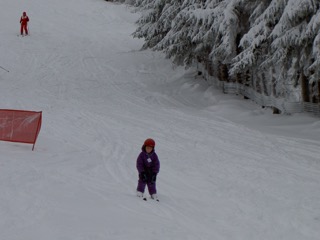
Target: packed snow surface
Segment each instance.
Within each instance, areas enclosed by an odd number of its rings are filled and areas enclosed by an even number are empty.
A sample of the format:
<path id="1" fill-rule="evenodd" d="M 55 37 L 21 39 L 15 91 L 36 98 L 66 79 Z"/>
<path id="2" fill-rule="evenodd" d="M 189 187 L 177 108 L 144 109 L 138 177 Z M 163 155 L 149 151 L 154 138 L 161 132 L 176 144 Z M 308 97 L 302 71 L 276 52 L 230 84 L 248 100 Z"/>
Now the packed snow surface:
<path id="1" fill-rule="evenodd" d="M 25 1 L 15 0 L 0 2 L 0 66 L 10 71 L 0 70 L 0 108 L 43 111 L 42 127 L 34 152 L 31 145 L 18 143 L 0 142 L 0 240 L 140 240 L 235 240 L 318 240 L 320 235 L 320 122 L 318 118 L 305 114 L 287 115 L 273 115 L 269 109 L 264 109 L 240 96 L 226 95 L 210 86 L 196 74 L 196 70 L 174 67 L 160 52 L 140 51 L 143 41 L 132 37 L 139 14 L 132 11 L 129 6 L 98 0 L 33 0 Z M 137 182 L 136 160 L 144 140 L 149 137 L 154 138 L 161 165 L 157 183 L 159 202 L 149 199 L 145 202 L 136 197 L 135 191 Z M 24 10 L 30 17 L 30 36 L 19 37 L 19 19 Z"/>

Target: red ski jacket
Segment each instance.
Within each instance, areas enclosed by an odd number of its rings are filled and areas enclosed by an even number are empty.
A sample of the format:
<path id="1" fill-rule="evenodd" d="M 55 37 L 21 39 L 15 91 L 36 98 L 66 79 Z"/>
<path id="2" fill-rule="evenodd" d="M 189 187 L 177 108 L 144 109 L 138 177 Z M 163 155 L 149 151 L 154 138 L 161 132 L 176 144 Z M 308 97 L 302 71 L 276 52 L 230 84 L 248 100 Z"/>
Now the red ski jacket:
<path id="1" fill-rule="evenodd" d="M 27 25 L 27 22 L 29 22 L 29 19 L 27 15 L 23 16 L 22 16 L 20 20 L 20 23 L 23 25 Z"/>

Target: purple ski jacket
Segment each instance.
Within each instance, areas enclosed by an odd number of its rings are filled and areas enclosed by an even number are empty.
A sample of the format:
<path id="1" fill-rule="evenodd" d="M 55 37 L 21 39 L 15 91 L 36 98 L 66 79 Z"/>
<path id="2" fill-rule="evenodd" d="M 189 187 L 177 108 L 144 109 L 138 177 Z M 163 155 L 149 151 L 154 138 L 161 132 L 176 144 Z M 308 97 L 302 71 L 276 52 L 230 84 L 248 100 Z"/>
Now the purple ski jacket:
<path id="1" fill-rule="evenodd" d="M 154 150 L 149 154 L 142 148 L 142 152 L 139 155 L 137 159 L 136 166 L 139 173 L 146 172 L 147 174 L 151 174 L 153 173 L 158 174 L 160 169 L 160 162 L 157 155 Z"/>

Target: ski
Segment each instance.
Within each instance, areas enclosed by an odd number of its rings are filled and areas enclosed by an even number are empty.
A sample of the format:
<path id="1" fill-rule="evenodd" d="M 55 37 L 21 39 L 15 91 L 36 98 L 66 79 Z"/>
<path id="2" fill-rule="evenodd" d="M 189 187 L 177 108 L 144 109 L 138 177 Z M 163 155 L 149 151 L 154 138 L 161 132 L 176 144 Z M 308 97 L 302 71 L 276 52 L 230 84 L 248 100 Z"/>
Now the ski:
<path id="1" fill-rule="evenodd" d="M 147 201 L 148 200 L 147 197 L 139 197 L 143 199 L 141 200 Z M 149 198 L 155 201 L 159 202 L 159 199 Z"/>
<path id="2" fill-rule="evenodd" d="M 157 194 L 153 194 L 152 196 L 151 194 L 151 199 L 152 199 L 159 202 L 159 200 Z"/>
<path id="3" fill-rule="evenodd" d="M 137 197 L 143 199 L 141 200 L 147 201 L 147 197 L 142 195 L 144 194 L 139 192 L 137 193 Z M 150 199 L 154 200 L 155 201 L 159 202 L 159 200 L 156 194 L 155 194 L 151 196 L 150 195 Z"/>
<path id="4" fill-rule="evenodd" d="M 147 198 L 145 197 L 141 198 L 145 201 L 147 201 Z M 159 199 L 155 199 L 151 198 L 153 200 L 159 202 Z"/>

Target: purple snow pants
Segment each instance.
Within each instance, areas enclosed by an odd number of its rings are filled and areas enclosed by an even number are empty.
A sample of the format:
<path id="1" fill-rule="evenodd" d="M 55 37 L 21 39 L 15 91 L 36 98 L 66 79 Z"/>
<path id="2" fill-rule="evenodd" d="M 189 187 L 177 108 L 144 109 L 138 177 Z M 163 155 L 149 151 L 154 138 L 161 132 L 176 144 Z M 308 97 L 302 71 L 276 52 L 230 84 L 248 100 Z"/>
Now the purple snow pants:
<path id="1" fill-rule="evenodd" d="M 156 188 L 156 183 L 146 182 L 148 183 L 141 181 L 139 178 L 138 182 L 137 191 L 144 193 L 146 185 L 147 185 L 148 189 L 150 195 L 155 194 L 157 193 Z"/>

